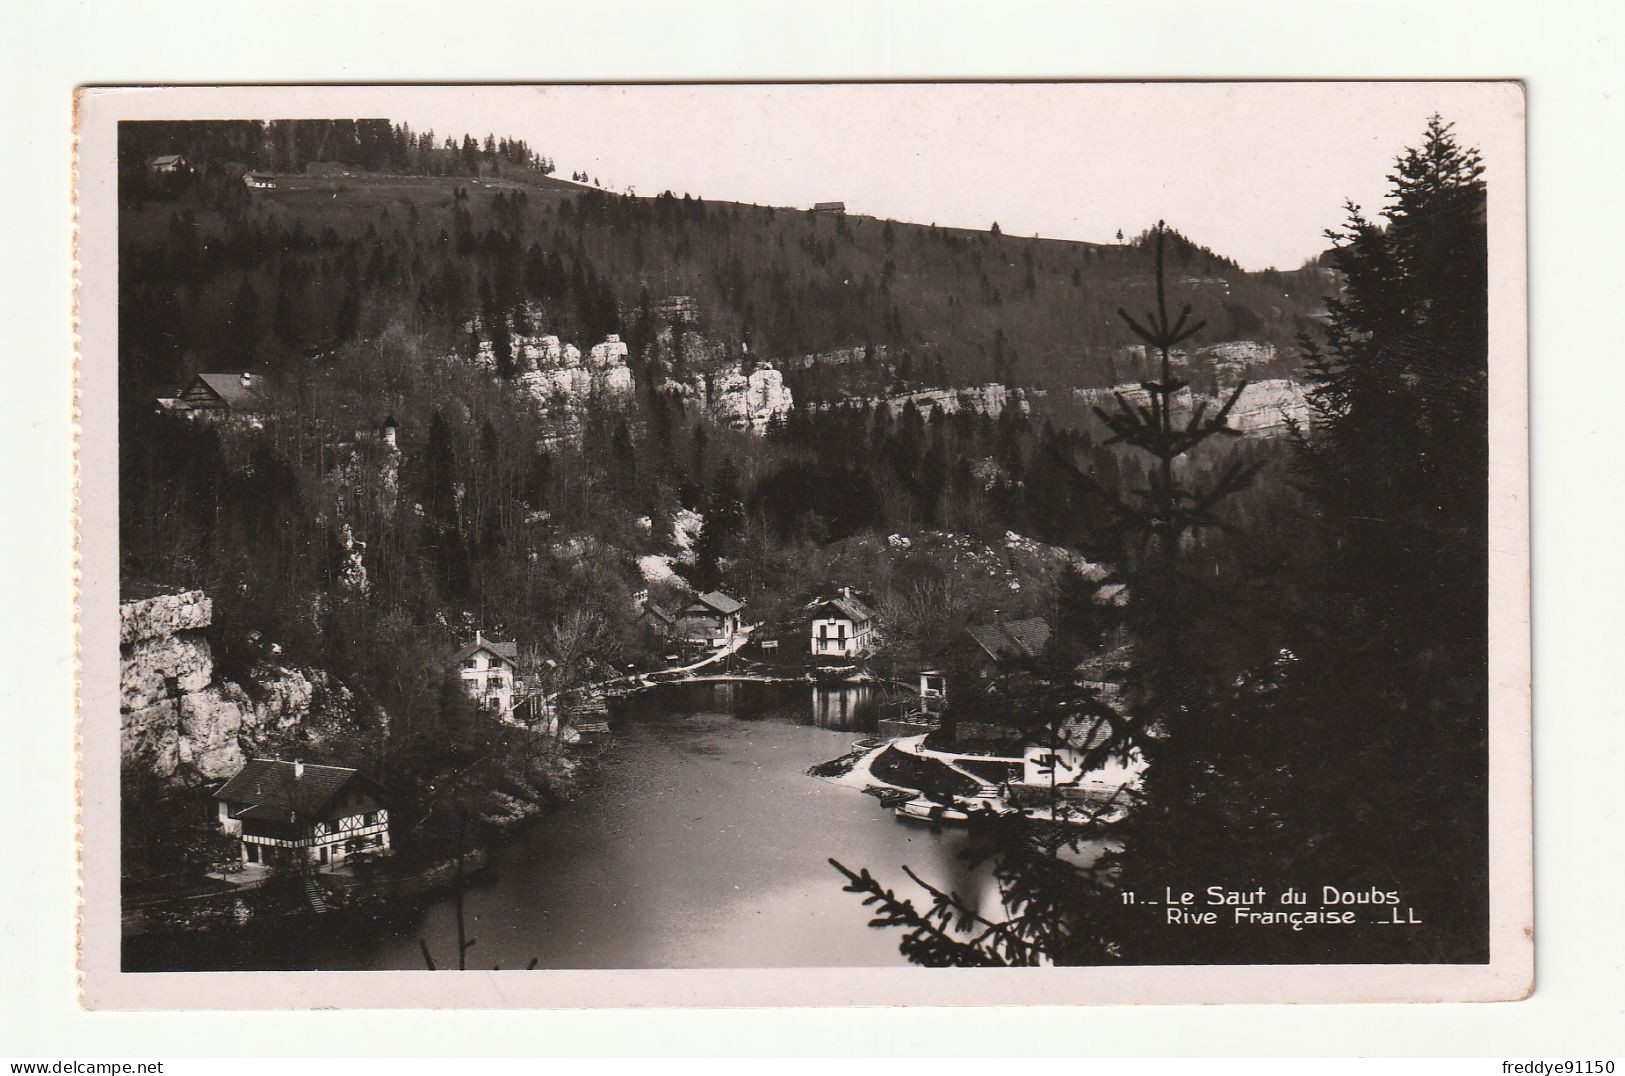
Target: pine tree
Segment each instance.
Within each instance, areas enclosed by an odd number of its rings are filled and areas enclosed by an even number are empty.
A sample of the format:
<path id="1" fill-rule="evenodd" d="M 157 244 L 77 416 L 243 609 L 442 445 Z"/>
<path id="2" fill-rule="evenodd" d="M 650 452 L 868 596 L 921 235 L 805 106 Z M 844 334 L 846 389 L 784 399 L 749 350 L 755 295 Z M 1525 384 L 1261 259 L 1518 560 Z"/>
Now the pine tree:
<path id="1" fill-rule="evenodd" d="M 1022 817 L 973 816 L 973 824 L 999 853 L 995 871 L 1007 916 L 993 918 L 912 874 L 931 896 L 924 911 L 884 887 L 871 873 L 831 862 L 876 913 L 871 925 L 902 929 L 902 952 L 915 962 L 943 966 L 970 966 L 1102 963 L 1157 954 L 1171 934 L 1141 928 L 1145 915 L 1118 900 L 1118 888 L 1145 885 L 1201 864 L 1213 827 L 1246 815 L 1246 803 L 1233 813 L 1213 806 L 1214 791 L 1235 795 L 1240 783 L 1233 774 L 1215 773 L 1214 741 L 1198 720 L 1209 706 L 1214 680 L 1189 653 L 1185 628 L 1200 613 L 1179 565 L 1186 535 L 1221 524 L 1215 508 L 1252 478 L 1253 467 L 1234 461 L 1211 483 L 1196 485 L 1173 465 L 1211 437 L 1234 433 L 1226 421 L 1243 385 L 1212 415 L 1200 404 L 1176 422 L 1176 399 L 1186 385 L 1172 375 L 1170 351 L 1204 327 L 1187 304 L 1171 319 L 1165 288 L 1165 228 L 1155 228 L 1156 308 L 1138 320 L 1121 309 L 1119 315 L 1161 360 L 1160 377 L 1143 384 L 1144 403 L 1118 393 L 1114 408 L 1098 410 L 1117 442 L 1149 457 L 1153 465 L 1147 487 L 1129 500 L 1111 497 L 1064 455 L 1054 461 L 1092 497 L 1113 501 L 1129 567 L 1134 658 L 1128 693 L 1116 701 L 1077 686 L 1071 668 L 1034 663 L 1025 676 L 1011 678 L 993 702 L 1005 721 L 1018 725 L 1028 741 L 1059 747 L 1069 723 L 1084 730 L 1083 768 L 1141 759 L 1147 764 L 1142 793 L 1128 795 L 1132 808 L 1125 823 L 1109 822 L 1112 804 L 1097 810 L 1065 805 L 1051 788 L 1049 809 L 1074 813 L 1077 826 Z M 1108 835 L 1125 843 L 1124 851 L 1091 859 L 1077 855 L 1083 841 Z"/>

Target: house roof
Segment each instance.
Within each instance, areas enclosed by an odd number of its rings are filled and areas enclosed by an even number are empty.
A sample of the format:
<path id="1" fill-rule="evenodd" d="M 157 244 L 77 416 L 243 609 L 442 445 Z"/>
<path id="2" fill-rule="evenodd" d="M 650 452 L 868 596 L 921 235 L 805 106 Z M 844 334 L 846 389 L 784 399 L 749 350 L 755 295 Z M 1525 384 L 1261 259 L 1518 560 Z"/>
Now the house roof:
<path id="1" fill-rule="evenodd" d="M 846 595 L 839 595 L 833 598 L 816 600 L 811 607 L 814 611 L 826 608 L 832 608 L 838 611 L 840 615 L 854 622 L 873 619 L 875 615 L 874 611 L 857 598 Z"/>
<path id="2" fill-rule="evenodd" d="M 706 606 L 724 615 L 732 614 L 743 608 L 744 603 L 720 591 L 714 591 L 698 595 L 695 601 L 699 604 Z"/>
<path id="3" fill-rule="evenodd" d="M 450 664 L 458 664 L 481 650 L 488 651 L 512 663 L 516 663 L 518 655 L 516 641 L 500 641 L 480 638 L 460 649 L 450 658 Z"/>
<path id="4" fill-rule="evenodd" d="M 1034 617 L 1019 620 L 972 626 L 966 629 L 971 638 L 993 659 L 1000 662 L 1025 659 L 1030 660 L 1038 658 L 1048 646 L 1052 630 L 1042 617 Z"/>
<path id="5" fill-rule="evenodd" d="M 193 383 L 201 382 L 230 408 L 240 410 L 251 409 L 261 402 L 257 386 L 253 384 L 246 386 L 242 383 L 242 375 L 235 373 L 199 373 Z"/>
<path id="6" fill-rule="evenodd" d="M 170 154 L 160 155 L 153 158 L 150 163 L 153 165 L 160 165 L 178 163 L 184 160 L 183 154 Z"/>
<path id="7" fill-rule="evenodd" d="M 814 210 L 845 210 L 844 202 L 840 201 L 827 201 L 825 202 L 817 202 L 814 206 Z"/>
<path id="8" fill-rule="evenodd" d="M 644 604 L 644 611 L 651 616 L 665 623 L 675 623 L 676 615 L 658 603 L 647 600 Z"/>
<path id="9" fill-rule="evenodd" d="M 233 777 L 215 793 L 215 798 L 240 808 L 231 812 L 233 817 L 281 822 L 324 819 L 330 804 L 347 785 L 358 779 L 378 787 L 353 768 L 308 764 L 299 767 L 296 763 L 269 759 L 252 759 Z"/>

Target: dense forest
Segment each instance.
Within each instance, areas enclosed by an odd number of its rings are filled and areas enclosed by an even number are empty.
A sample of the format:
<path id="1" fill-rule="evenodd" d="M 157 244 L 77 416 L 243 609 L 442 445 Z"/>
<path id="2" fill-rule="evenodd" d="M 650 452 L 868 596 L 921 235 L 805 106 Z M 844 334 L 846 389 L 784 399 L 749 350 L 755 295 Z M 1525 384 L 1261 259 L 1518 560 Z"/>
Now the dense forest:
<path id="1" fill-rule="evenodd" d="M 1016 945 L 981 946 L 937 937 L 898 907 L 917 959 L 937 963 L 1216 959 L 1175 935 L 1139 932 L 1108 893 L 1116 887 L 1275 878 L 1401 888 L 1433 910 L 1428 959 L 1483 958 L 1485 332 L 1481 164 L 1437 121 L 1401 164 L 1383 221 L 1353 215 L 1322 266 L 1252 274 L 1166 227 L 1111 247 L 682 197 L 617 195 L 548 177 L 551 162 L 512 140 L 438 145 L 382 120 L 330 124 L 123 125 L 120 230 L 121 566 L 125 579 L 204 587 L 215 597 L 217 644 L 227 667 L 252 631 L 329 670 L 391 715 L 389 742 L 368 745 L 367 764 L 400 788 L 422 787 L 484 748 L 444 681 L 444 657 L 475 626 L 523 640 L 571 680 L 651 654 L 637 619 L 641 557 L 669 557 L 690 587 L 726 586 L 768 619 L 834 583 L 860 587 L 886 609 L 933 609 L 944 633 L 1000 608 L 1051 615 L 1083 651 L 1127 630 L 1144 653 L 1136 706 L 1100 750 L 1150 758 L 1146 796 L 1107 871 L 1061 871 L 1040 838 L 1011 837 L 1006 881 L 1035 928 Z M 1226 428 L 1152 429 L 1128 406 L 1092 429 L 1013 407 L 991 416 L 840 400 L 844 391 L 995 382 L 1055 390 L 1149 380 L 1163 405 L 1176 389 L 1167 354 L 1240 339 L 1277 346 L 1260 373 L 1310 377 L 1317 421 L 1294 438 L 1242 439 Z M 788 370 L 798 406 L 760 435 L 719 424 L 650 385 L 658 299 L 693 295 L 707 336 L 745 362 L 880 345 L 910 361 L 844 373 Z M 468 362 L 468 323 L 516 315 L 583 348 L 613 332 L 626 338 L 638 390 L 623 401 L 587 401 L 578 437 L 560 438 L 498 370 Z M 1104 622 L 1066 571 L 998 595 L 925 552 L 902 556 L 885 539 L 949 532 L 997 550 L 1010 531 L 1076 552 L 1130 585 L 1128 624 Z M 263 374 L 264 413 L 253 423 L 190 423 L 154 410 L 153 397 L 201 370 Z M 1360 936 L 1303 946 L 1297 934 L 1271 943 L 1273 959 L 1406 959 L 1397 943 Z M 351 466 L 387 415 L 399 423 L 399 489 L 381 497 L 375 476 Z M 1149 320 L 1166 286 L 1200 333 Z M 288 174 L 271 190 L 250 190 L 225 163 Z M 692 551 L 681 550 L 671 522 L 685 508 L 704 520 Z M 367 587 L 354 586 L 347 537 L 363 542 Z M 354 163 L 354 175 L 304 175 L 311 160 Z M 153 175 L 148 160 L 185 153 L 189 171 Z M 1042 696 L 1029 709 L 1090 708 L 1086 698 Z M 1193 357 L 1180 376 L 1204 386 L 1214 376 Z"/>
<path id="2" fill-rule="evenodd" d="M 768 361 L 836 349 L 889 345 L 910 356 L 909 368 L 890 371 L 904 385 L 1106 386 L 1135 378 L 1131 338 L 1112 313 L 1118 304 L 1144 299 L 1143 236 L 1112 246 L 976 232 L 841 214 L 707 201 L 687 194 L 634 197 L 550 178 L 543 168 L 492 165 L 518 142 L 464 143 L 468 159 L 444 147 L 414 156 L 404 149 L 410 134 L 380 121 L 358 121 L 341 138 L 319 125 L 123 125 L 121 368 L 142 389 L 205 369 L 233 369 L 253 363 L 270 370 L 380 336 L 390 325 L 451 341 L 471 317 L 540 304 L 547 331 L 586 346 L 612 331 L 634 338 L 638 312 L 666 295 L 693 296 L 709 335 Z M 1176 284 L 1200 296 L 1213 324 L 1207 341 L 1258 340 L 1279 348 L 1278 372 L 1299 369 L 1292 342 L 1322 311 L 1332 276 L 1320 268 L 1252 273 L 1183 237 L 1171 236 L 1170 264 Z M 274 190 L 249 190 L 221 158 L 246 163 L 287 143 L 277 163 L 297 168 L 307 153 L 331 154 L 335 142 L 375 148 L 359 154 L 382 171 L 280 177 Z M 191 147 L 191 172 L 151 175 L 146 160 Z M 804 374 L 801 395 L 836 395 L 841 387 Z"/>

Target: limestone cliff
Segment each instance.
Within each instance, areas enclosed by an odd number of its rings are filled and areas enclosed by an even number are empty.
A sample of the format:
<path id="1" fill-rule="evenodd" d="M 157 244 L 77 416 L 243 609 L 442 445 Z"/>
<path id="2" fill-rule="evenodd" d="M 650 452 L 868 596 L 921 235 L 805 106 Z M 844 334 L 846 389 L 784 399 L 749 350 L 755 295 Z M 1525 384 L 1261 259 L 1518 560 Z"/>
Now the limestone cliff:
<path id="1" fill-rule="evenodd" d="M 781 373 L 770 365 L 760 365 L 746 373 L 741 364 L 728 364 L 713 372 L 693 374 L 681 382 L 669 379 L 660 385 L 661 392 L 682 397 L 686 405 L 699 406 L 712 418 L 738 429 L 749 429 L 761 434 L 775 418 L 788 416 L 793 407 L 793 396 Z"/>
<path id="2" fill-rule="evenodd" d="M 517 326 L 510 320 L 506 332 L 516 387 L 561 436 L 575 436 L 580 432 L 582 418 L 593 401 L 617 407 L 630 401 L 636 385 L 628 361 L 628 348 L 618 335 L 612 334 L 583 353 L 574 343 L 562 342 L 559 336 Z M 490 328 L 477 321 L 465 326 L 473 342 L 473 362 L 494 371 L 498 368 L 497 344 Z M 524 326 L 540 325 L 539 310 L 526 310 Z"/>
<path id="3" fill-rule="evenodd" d="M 1304 428 L 1312 424 L 1313 416 L 1307 397 L 1307 389 L 1302 383 L 1289 379 L 1269 379 L 1247 383 L 1228 416 L 1230 426 L 1244 433 L 1262 436 L 1278 436 L 1286 433 L 1293 422 Z M 1113 396 L 1120 395 L 1131 403 L 1145 405 L 1148 396 L 1142 386 L 1126 384 L 1112 389 L 1078 389 L 1077 394 L 1092 405 L 1110 410 L 1114 407 Z M 1221 390 L 1222 399 L 1202 394 L 1195 394 L 1187 387 L 1176 394 L 1171 410 L 1176 422 L 1188 417 L 1194 402 L 1207 403 L 1210 415 L 1229 397 L 1229 390 Z"/>
<path id="4" fill-rule="evenodd" d="M 248 753 L 282 735 L 297 734 L 308 742 L 318 742 L 325 733 L 355 724 L 358 707 L 350 691 L 323 670 L 285 666 L 270 660 L 256 663 L 248 687 L 216 677 L 212 651 L 204 632 L 212 622 L 212 601 L 200 590 L 156 594 L 123 602 L 120 608 L 120 654 L 121 755 L 125 764 L 141 768 L 164 781 L 181 784 L 226 778 L 240 769 Z"/>

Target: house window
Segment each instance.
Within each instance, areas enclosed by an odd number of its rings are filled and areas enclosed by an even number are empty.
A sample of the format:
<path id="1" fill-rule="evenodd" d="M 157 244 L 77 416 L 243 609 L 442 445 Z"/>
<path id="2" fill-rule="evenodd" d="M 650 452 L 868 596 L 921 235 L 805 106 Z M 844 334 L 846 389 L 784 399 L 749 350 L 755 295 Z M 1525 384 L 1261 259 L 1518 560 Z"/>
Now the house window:
<path id="1" fill-rule="evenodd" d="M 464 662 L 464 667 L 467 669 L 473 670 L 478 668 L 478 659 L 471 657 Z"/>

